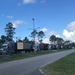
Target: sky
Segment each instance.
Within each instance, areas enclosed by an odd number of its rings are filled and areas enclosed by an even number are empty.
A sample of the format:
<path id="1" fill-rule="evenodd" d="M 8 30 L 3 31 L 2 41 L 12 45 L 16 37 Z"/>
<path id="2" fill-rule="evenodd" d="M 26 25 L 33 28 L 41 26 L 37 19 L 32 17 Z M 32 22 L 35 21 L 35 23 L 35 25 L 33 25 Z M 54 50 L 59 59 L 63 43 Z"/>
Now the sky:
<path id="1" fill-rule="evenodd" d="M 41 31 L 40 30 L 44 31 L 45 35 L 43 39 L 43 42 L 49 42 L 49 39 L 51 35 L 55 35 L 56 37 L 60 37 L 64 39 L 65 40 L 70 40 L 75 42 L 75 0 L 0 0 L 0 36 L 2 35 L 6 35 L 6 34 L 4 29 L 9 22 L 11 22 L 16 29 L 15 30 L 16 34 L 14 36 L 14 39 L 16 39 L 15 37 L 17 37 L 21 39 L 25 39 L 23 38 L 28 37 L 29 39 L 33 39 L 30 36 L 31 33 L 33 28 L 33 22 L 32 18 L 34 18 L 34 21 L 35 29 L 37 29 L 37 31 Z"/>

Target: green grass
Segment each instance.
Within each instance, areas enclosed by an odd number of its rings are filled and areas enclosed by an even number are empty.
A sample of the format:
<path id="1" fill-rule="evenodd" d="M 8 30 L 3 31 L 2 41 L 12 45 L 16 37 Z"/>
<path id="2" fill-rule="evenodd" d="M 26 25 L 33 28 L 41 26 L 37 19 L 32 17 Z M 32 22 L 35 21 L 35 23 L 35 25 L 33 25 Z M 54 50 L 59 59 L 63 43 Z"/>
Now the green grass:
<path id="1" fill-rule="evenodd" d="M 51 51 L 45 50 L 47 51 L 41 51 L 34 53 L 36 52 L 32 52 L 28 53 L 30 52 L 26 53 L 15 54 L 11 54 L 10 57 L 2 59 L 0 59 L 0 63 L 9 62 L 10 61 L 22 59 L 29 58 L 31 57 L 43 55 L 55 52 L 59 52 L 57 51 Z"/>
<path id="2" fill-rule="evenodd" d="M 69 55 L 63 58 L 62 58 L 59 60 L 53 63 L 48 65 L 42 69 L 47 75 L 75 75 L 75 53 L 73 53 Z"/>
<path id="3" fill-rule="evenodd" d="M 65 49 L 60 49 L 58 50 L 51 50 L 41 51 L 34 53 L 36 52 L 32 52 L 28 53 L 30 52 L 26 53 L 15 54 L 11 54 L 10 57 L 2 59 L 0 59 L 0 63 L 2 63 L 12 61 L 21 59 L 30 58 L 31 57 L 43 55 L 56 52 L 63 51 L 65 51 Z"/>

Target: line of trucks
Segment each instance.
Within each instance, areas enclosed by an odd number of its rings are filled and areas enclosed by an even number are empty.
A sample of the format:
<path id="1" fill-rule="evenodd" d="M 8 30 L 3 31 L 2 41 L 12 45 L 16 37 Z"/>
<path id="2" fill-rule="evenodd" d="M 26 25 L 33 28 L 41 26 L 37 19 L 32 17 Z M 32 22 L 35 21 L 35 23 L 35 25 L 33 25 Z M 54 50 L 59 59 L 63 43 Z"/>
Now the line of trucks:
<path id="1" fill-rule="evenodd" d="M 16 42 L 16 43 L 13 41 L 9 41 L 11 42 L 4 42 L 6 43 L 2 44 L 2 47 L 0 49 L 0 54 L 8 54 L 15 53 L 19 53 L 23 51 L 28 52 L 35 52 L 33 51 L 37 52 L 35 51 L 48 50 L 52 50 L 55 49 L 53 50 L 58 49 L 71 49 L 73 47 L 70 45 L 66 45 L 60 44 L 62 45 L 49 44 L 43 44 L 45 43 L 38 44 L 32 45 L 34 44 L 23 42 Z"/>

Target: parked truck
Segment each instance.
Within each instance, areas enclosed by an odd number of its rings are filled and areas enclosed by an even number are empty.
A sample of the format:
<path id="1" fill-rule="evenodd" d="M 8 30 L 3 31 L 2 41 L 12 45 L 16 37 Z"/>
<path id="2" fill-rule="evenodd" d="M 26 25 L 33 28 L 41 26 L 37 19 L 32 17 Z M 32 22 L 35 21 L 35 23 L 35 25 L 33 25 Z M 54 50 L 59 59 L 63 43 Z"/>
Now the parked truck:
<path id="1" fill-rule="evenodd" d="M 17 50 L 18 52 L 23 51 L 28 52 L 33 51 L 33 45 L 29 43 L 23 42 L 17 42 Z"/>
<path id="2" fill-rule="evenodd" d="M 41 50 L 48 50 L 48 45 L 50 44 L 46 44 L 43 43 L 39 44 L 40 51 Z"/>
<path id="3" fill-rule="evenodd" d="M 11 42 L 4 42 L 6 43 L 2 44 L 2 47 L 0 49 L 0 54 L 1 54 L 5 53 L 3 54 L 15 53 L 15 42 L 13 41 L 9 41 Z"/>

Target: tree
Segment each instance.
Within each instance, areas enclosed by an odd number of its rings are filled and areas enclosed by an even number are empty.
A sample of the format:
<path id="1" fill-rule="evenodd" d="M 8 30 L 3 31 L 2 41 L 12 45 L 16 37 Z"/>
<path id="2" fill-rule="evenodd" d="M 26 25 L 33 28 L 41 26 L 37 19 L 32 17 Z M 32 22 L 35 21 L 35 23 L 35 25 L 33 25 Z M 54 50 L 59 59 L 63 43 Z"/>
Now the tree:
<path id="1" fill-rule="evenodd" d="M 43 31 L 39 31 L 37 37 L 38 35 L 38 39 L 40 43 L 42 42 L 42 38 L 46 35 L 45 34 Z"/>
<path id="2" fill-rule="evenodd" d="M 2 40 L 0 38 L 0 49 L 2 45 Z"/>
<path id="3" fill-rule="evenodd" d="M 61 38 L 57 37 L 56 40 L 57 44 L 60 44 L 64 42 L 65 41 Z"/>
<path id="4" fill-rule="evenodd" d="M 18 38 L 18 42 L 23 42 L 23 40 L 19 39 Z"/>
<path id="5" fill-rule="evenodd" d="M 38 31 L 34 30 L 31 32 L 31 36 L 34 40 L 35 42 L 35 38 L 37 34 L 37 32 Z"/>
<path id="6" fill-rule="evenodd" d="M 7 36 L 3 35 L 1 37 L 1 41 L 3 44 L 6 40 L 6 37 Z"/>
<path id="7" fill-rule="evenodd" d="M 70 44 L 70 40 L 68 40 L 63 43 L 66 45 Z"/>
<path id="8" fill-rule="evenodd" d="M 14 32 L 15 28 L 14 29 L 13 24 L 9 22 L 10 23 L 6 24 L 5 32 L 6 32 L 7 37 L 7 41 L 12 41 L 13 39 L 13 35 L 16 33 Z"/>
<path id="9" fill-rule="evenodd" d="M 72 42 L 71 44 L 74 49 L 75 47 L 75 42 Z"/>
<path id="10" fill-rule="evenodd" d="M 51 38 L 49 40 L 52 42 L 50 43 L 54 43 L 55 45 L 56 37 L 57 36 L 53 35 L 49 37 Z"/>
<path id="11" fill-rule="evenodd" d="M 35 31 L 34 29 L 31 33 L 31 37 L 33 37 L 34 38 L 37 33 L 36 29 Z"/>
<path id="12" fill-rule="evenodd" d="M 25 42 L 29 42 L 29 40 L 26 36 L 23 41 Z"/>

